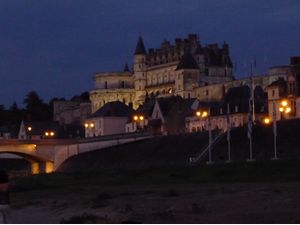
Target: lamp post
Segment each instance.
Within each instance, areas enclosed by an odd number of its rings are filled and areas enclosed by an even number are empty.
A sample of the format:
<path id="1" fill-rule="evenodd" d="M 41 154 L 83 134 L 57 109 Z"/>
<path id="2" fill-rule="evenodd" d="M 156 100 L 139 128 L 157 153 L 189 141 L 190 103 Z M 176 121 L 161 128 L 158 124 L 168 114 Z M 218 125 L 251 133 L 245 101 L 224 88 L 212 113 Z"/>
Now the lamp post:
<path id="1" fill-rule="evenodd" d="M 271 159 L 276 160 L 278 159 L 277 154 L 277 123 L 276 108 L 274 100 L 273 102 L 273 124 L 274 142 L 274 157 Z M 280 103 L 279 109 L 280 113 L 289 114 L 291 112 L 291 108 L 288 101 L 284 99 L 285 100 L 281 100 Z"/>
<path id="2" fill-rule="evenodd" d="M 211 122 L 209 114 L 207 110 L 202 110 L 204 111 L 199 110 L 196 112 L 196 116 L 200 118 L 207 118 L 207 123 L 208 127 L 209 137 L 208 150 L 209 158 L 207 162 L 207 164 L 212 164 L 211 148 L 212 140 L 212 135 Z"/>

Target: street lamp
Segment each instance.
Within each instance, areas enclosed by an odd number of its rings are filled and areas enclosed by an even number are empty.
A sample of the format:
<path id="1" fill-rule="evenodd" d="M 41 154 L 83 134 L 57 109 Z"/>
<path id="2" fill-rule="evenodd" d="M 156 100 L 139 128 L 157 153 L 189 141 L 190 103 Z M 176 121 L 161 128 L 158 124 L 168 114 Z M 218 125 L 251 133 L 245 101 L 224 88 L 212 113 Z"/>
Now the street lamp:
<path id="1" fill-rule="evenodd" d="M 135 122 L 137 126 L 138 129 L 138 124 L 136 123 L 142 123 L 145 119 L 143 115 L 135 115 L 134 114 L 133 119 Z"/>
<path id="2" fill-rule="evenodd" d="M 267 125 L 269 125 L 271 121 L 272 120 L 268 117 L 266 117 L 263 119 L 263 123 Z"/>
<path id="3" fill-rule="evenodd" d="M 207 118 L 208 125 L 209 137 L 209 143 L 208 148 L 209 158 L 207 164 L 212 164 L 211 150 L 212 138 L 212 134 L 211 123 L 208 111 L 204 110 L 203 111 L 199 110 L 201 111 L 196 111 L 196 116 L 199 118 Z"/>
<path id="4" fill-rule="evenodd" d="M 44 135 L 47 137 L 54 137 L 55 133 L 54 131 L 45 131 Z"/>
<path id="5" fill-rule="evenodd" d="M 276 160 L 278 159 L 277 154 L 277 123 L 276 108 L 274 100 L 273 102 L 273 125 L 274 143 L 274 158 L 271 159 Z M 280 113 L 289 114 L 291 112 L 291 108 L 288 101 L 284 99 L 285 100 L 281 100 L 280 103 L 279 109 Z"/>

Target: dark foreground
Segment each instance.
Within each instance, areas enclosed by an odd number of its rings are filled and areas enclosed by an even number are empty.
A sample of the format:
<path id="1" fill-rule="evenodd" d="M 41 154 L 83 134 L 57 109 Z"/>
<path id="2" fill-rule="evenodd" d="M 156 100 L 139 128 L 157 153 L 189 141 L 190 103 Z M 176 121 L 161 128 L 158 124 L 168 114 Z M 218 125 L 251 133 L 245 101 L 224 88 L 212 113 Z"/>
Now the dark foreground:
<path id="1" fill-rule="evenodd" d="M 13 181 L 13 190 L 11 194 L 12 206 L 11 218 L 13 223 L 300 223 L 300 160 L 290 161 L 220 164 L 216 165 L 192 167 L 156 168 L 141 170 L 108 170 L 97 172 L 43 175 L 17 179 Z"/>

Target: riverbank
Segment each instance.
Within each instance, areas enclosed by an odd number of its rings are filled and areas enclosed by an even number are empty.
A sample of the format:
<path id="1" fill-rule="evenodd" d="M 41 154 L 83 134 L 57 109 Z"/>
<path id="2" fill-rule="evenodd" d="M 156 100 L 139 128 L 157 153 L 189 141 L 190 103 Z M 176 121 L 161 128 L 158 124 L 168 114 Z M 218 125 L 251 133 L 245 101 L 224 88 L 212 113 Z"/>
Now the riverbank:
<path id="1" fill-rule="evenodd" d="M 298 161 L 280 161 L 278 162 L 266 162 L 223 164 L 219 164 L 208 166 L 186 167 L 174 167 L 156 168 L 141 170 L 107 170 L 95 172 L 75 173 L 60 173 L 48 175 L 40 175 L 21 178 L 13 181 L 12 200 L 12 219 L 14 223 L 81 223 L 85 222 L 92 223 L 156 223 L 300 223 L 299 215 L 300 211 L 300 181 Z"/>

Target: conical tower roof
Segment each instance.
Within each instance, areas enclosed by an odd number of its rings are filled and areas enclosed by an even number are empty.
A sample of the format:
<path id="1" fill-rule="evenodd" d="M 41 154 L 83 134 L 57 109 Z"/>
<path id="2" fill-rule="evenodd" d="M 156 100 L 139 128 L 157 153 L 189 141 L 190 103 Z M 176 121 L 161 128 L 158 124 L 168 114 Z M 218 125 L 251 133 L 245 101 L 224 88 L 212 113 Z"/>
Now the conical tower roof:
<path id="1" fill-rule="evenodd" d="M 141 36 L 139 36 L 138 41 L 136 47 L 135 53 L 134 53 L 135 55 L 142 54 L 146 54 L 146 52 L 143 40 Z"/>

